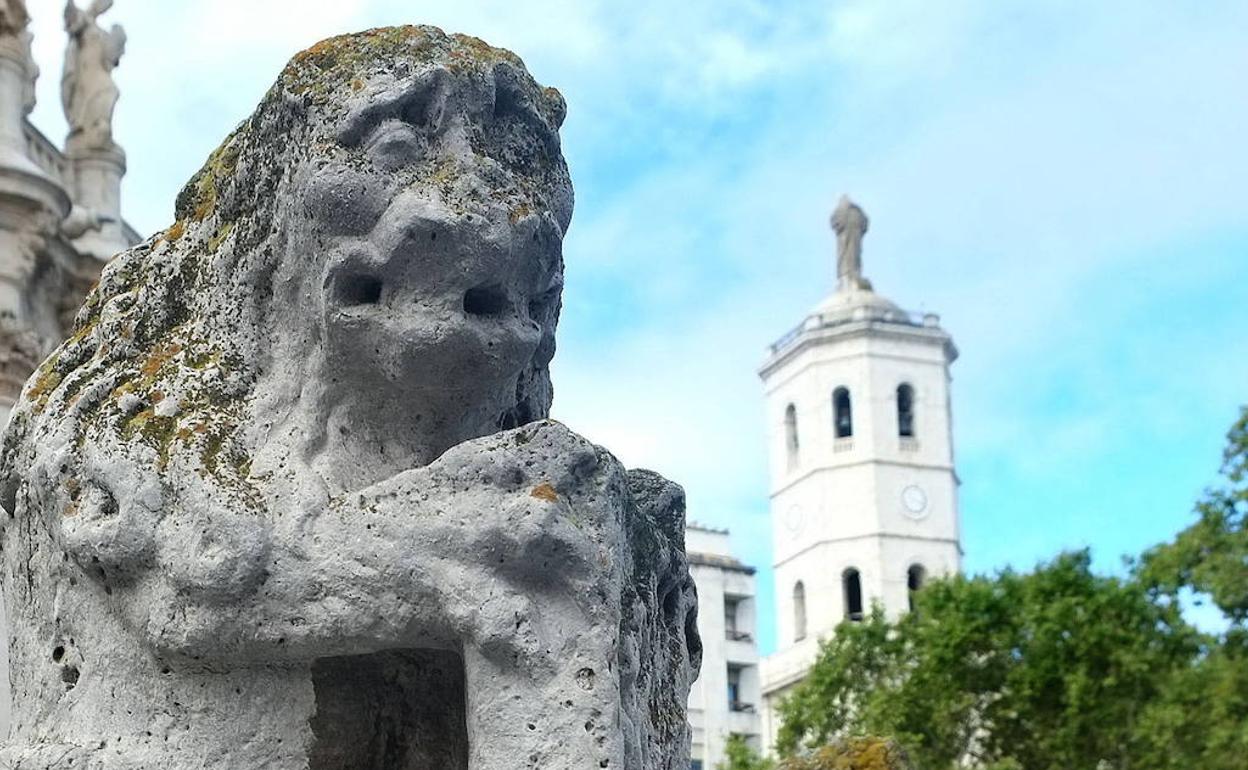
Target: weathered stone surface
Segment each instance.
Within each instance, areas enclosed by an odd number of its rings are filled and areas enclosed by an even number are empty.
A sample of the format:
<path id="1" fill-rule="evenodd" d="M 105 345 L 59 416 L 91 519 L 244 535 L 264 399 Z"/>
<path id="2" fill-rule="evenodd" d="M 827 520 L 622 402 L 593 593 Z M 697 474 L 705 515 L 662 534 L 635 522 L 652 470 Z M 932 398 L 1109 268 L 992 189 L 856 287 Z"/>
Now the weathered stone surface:
<path id="1" fill-rule="evenodd" d="M 561 241 L 572 211 L 572 190 L 557 138 L 565 107 L 558 92 L 537 86 L 514 55 L 473 39 L 410 26 L 334 38 L 295 57 L 253 115 L 231 135 L 180 195 L 173 227 L 112 261 L 78 317 L 75 334 L 49 357 L 27 384 L 4 443 L 0 498 L 4 505 L 4 585 L 13 638 L 14 728 L 0 765 L 21 768 L 273 768 L 354 769 L 683 768 L 689 763 L 685 700 L 700 659 L 693 590 L 683 552 L 683 493 L 648 471 L 626 472 L 613 457 L 546 417 L 562 276 Z"/>

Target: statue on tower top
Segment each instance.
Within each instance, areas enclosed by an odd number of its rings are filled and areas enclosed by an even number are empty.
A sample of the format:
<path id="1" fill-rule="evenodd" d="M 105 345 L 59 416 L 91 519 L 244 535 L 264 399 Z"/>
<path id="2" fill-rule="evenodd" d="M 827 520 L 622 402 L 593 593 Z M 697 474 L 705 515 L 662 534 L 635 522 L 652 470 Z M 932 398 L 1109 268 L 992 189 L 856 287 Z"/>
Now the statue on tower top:
<path id="1" fill-rule="evenodd" d="M 871 290 L 871 284 L 862 275 L 862 240 L 869 227 L 869 221 L 863 210 L 843 194 L 831 216 L 831 225 L 837 236 L 837 264 L 838 290 Z"/>
<path id="2" fill-rule="evenodd" d="M 67 146 L 73 145 L 95 149 L 113 148 L 112 129 L 113 112 L 120 93 L 111 75 L 124 52 L 126 36 L 122 26 L 115 24 L 107 32 L 98 25 L 98 18 L 112 7 L 114 0 L 94 0 L 86 11 L 79 9 L 73 0 L 67 0 L 65 11 L 65 28 L 69 36 L 62 79 L 62 102 L 70 131 Z"/>

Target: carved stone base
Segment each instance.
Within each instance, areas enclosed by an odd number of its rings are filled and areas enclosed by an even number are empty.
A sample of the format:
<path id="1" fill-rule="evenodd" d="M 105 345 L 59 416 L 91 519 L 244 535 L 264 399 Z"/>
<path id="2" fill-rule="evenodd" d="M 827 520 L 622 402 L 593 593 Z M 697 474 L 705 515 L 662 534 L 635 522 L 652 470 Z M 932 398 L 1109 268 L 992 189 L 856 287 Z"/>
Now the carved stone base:
<path id="1" fill-rule="evenodd" d="M 123 232 L 120 211 L 120 192 L 121 182 L 126 170 L 126 155 L 118 145 L 102 148 L 74 147 L 72 142 L 66 153 L 73 168 L 75 203 L 107 219 L 98 229 L 91 230 L 73 241 L 80 253 L 91 255 L 102 263 L 130 245 Z"/>

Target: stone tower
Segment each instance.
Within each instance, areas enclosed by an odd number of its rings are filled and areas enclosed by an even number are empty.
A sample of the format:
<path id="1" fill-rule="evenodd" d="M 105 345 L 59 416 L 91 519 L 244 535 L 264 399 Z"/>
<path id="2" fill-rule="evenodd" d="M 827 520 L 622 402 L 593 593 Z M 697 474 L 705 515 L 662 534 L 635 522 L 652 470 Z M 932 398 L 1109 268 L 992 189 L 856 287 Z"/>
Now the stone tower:
<path id="1" fill-rule="evenodd" d="M 958 352 L 936 315 L 908 313 L 875 292 L 861 273 L 861 245 L 868 221 L 861 209 L 844 197 L 831 219 L 838 239 L 837 289 L 770 348 L 759 373 L 764 385 L 768 428 L 778 651 L 762 664 L 764 740 L 770 747 L 778 727 L 775 705 L 804 677 L 815 658 L 818 638 L 828 636 L 842 620 L 859 620 L 877 601 L 892 617 L 909 609 L 909 594 L 929 576 L 958 572 L 961 553 L 951 423 L 949 368 Z"/>

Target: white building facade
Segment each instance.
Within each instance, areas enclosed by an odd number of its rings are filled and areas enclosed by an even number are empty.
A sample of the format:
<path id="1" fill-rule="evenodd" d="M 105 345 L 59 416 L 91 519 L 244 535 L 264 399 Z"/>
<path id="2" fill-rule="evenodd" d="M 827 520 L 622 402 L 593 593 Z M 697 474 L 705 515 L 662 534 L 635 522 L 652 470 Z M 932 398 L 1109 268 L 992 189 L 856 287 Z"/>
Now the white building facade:
<path id="1" fill-rule="evenodd" d="M 692 770 L 713 770 L 723 759 L 724 746 L 731 734 L 741 734 L 755 749 L 761 749 L 760 712 L 761 693 L 756 629 L 755 570 L 731 556 L 728 530 L 713 529 L 690 523 L 686 532 L 686 546 L 690 567 L 698 592 L 698 627 L 703 645 L 703 661 L 700 675 L 690 691 L 688 716 L 692 730 Z"/>
<path id="2" fill-rule="evenodd" d="M 861 240 L 867 220 L 858 207 L 843 200 L 861 220 L 856 242 L 841 235 L 838 288 L 794 329 L 773 345 L 759 373 L 765 390 L 768 429 L 778 651 L 762 661 L 762 737 L 765 748 L 773 745 L 779 725 L 777 706 L 814 664 L 819 640 L 830 635 L 839 622 L 860 620 L 876 602 L 893 618 L 909 609 L 911 593 L 929 577 L 958 572 L 961 558 L 956 476 L 953 453 L 949 369 L 958 352 L 934 314 L 909 314 L 875 292 L 861 274 Z"/>

